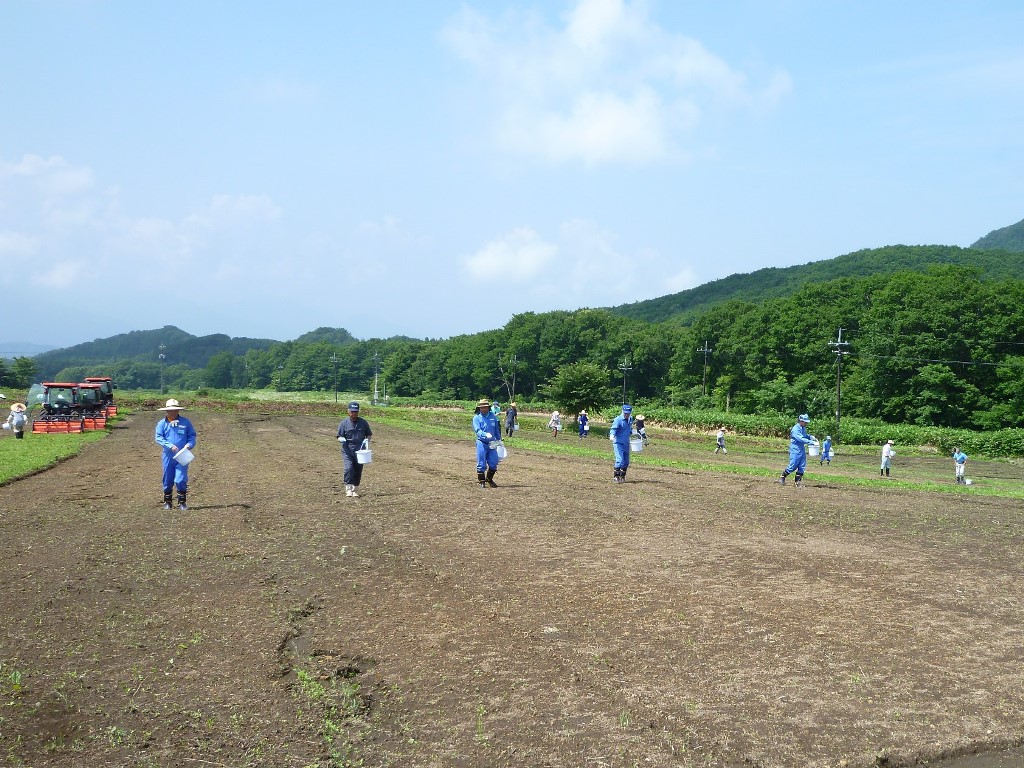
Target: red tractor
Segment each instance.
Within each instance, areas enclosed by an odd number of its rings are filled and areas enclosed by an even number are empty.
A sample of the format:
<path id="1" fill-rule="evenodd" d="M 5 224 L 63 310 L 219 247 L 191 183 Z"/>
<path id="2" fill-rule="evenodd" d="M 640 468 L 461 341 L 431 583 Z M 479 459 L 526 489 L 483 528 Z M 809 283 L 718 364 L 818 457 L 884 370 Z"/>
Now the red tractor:
<path id="1" fill-rule="evenodd" d="M 100 384 L 106 416 L 110 417 L 117 414 L 117 407 L 114 402 L 113 390 L 116 388 L 111 377 L 108 376 L 104 377 L 85 377 L 84 383 L 95 383 Z"/>
<path id="2" fill-rule="evenodd" d="M 86 430 L 103 429 L 106 425 L 106 417 L 100 384 L 65 382 L 43 382 L 42 413 L 33 420 L 32 433 L 77 433 Z"/>

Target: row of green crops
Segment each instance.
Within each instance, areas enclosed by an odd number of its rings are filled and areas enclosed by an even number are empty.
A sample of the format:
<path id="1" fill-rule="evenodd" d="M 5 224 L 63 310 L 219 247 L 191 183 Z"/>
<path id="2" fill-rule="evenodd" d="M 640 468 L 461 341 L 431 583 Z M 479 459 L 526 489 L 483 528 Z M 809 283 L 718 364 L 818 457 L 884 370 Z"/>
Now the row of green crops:
<path id="1" fill-rule="evenodd" d="M 103 430 L 98 430 L 72 434 L 26 434 L 25 438 L 19 440 L 12 437 L 6 437 L 0 441 L 0 486 L 16 478 L 23 477 L 53 466 L 59 462 L 78 454 L 84 445 L 99 440 L 107 433 Z"/>

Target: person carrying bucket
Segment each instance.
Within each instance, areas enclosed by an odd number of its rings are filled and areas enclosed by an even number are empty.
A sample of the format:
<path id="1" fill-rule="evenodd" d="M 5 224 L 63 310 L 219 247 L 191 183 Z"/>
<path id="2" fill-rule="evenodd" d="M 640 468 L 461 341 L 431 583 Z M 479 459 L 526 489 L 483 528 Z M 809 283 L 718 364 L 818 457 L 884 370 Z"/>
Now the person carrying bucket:
<path id="1" fill-rule="evenodd" d="M 182 409 L 177 399 L 167 399 L 165 407 L 157 409 L 164 412 L 166 416 L 157 423 L 155 430 L 155 442 L 163 447 L 162 458 L 163 510 L 172 509 L 172 492 L 176 487 L 179 510 L 187 511 L 188 462 L 178 461 L 175 457 L 180 451 L 189 451 L 196 446 L 196 431 L 190 420 L 179 413 Z"/>
<path id="2" fill-rule="evenodd" d="M 25 434 L 24 430 L 27 423 L 26 406 L 19 402 L 11 404 L 10 413 L 4 427 L 12 430 L 16 439 L 23 439 Z"/>
<path id="3" fill-rule="evenodd" d="M 577 418 L 579 439 L 581 440 L 589 436 L 589 418 L 585 409 L 581 410 Z"/>
<path id="4" fill-rule="evenodd" d="M 806 470 L 807 454 L 807 446 L 817 444 L 816 438 L 808 433 L 806 428 L 809 423 L 809 414 L 800 414 L 797 423 L 792 428 L 790 434 L 789 463 L 782 473 L 778 483 L 785 485 L 786 477 L 795 470 L 795 482 L 798 488 L 802 485 L 803 476 Z"/>
<path id="5" fill-rule="evenodd" d="M 501 433 L 499 421 L 491 411 L 491 403 L 485 398 L 481 398 L 478 402 L 472 422 L 473 429 L 476 437 L 477 477 L 480 488 L 491 487 L 497 487 L 494 477 L 498 467 L 499 459 L 497 448 L 501 441 Z"/>
<path id="6" fill-rule="evenodd" d="M 630 460 L 630 441 L 632 430 L 631 415 L 633 406 L 623 403 L 621 413 L 613 420 L 609 430 L 609 438 L 612 443 L 614 453 L 613 482 L 617 484 L 624 483 Z"/>
<path id="7" fill-rule="evenodd" d="M 358 461 L 357 452 L 362 449 L 372 435 L 372 431 L 368 422 L 359 415 L 361 405 L 356 401 L 351 401 L 348 405 L 348 415 L 339 424 L 336 437 L 341 444 L 341 452 L 343 460 L 343 476 L 347 497 L 357 497 L 363 469 L 363 464 Z"/>
<path id="8" fill-rule="evenodd" d="M 505 436 L 511 437 L 517 428 L 518 420 L 518 413 L 516 401 L 512 401 L 509 405 L 505 418 Z"/>
<path id="9" fill-rule="evenodd" d="M 824 463 L 828 463 L 830 465 L 833 451 L 832 446 L 833 445 L 831 436 L 827 435 L 821 448 L 821 452 L 819 456 L 819 467 Z"/>

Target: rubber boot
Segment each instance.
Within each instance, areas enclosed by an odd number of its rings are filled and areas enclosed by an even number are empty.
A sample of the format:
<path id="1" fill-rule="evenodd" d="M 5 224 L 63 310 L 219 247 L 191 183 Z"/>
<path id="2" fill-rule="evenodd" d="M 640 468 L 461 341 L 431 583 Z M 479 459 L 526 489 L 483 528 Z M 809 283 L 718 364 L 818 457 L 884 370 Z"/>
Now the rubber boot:
<path id="1" fill-rule="evenodd" d="M 885 470 L 884 469 L 880 469 L 880 476 L 884 476 L 885 472 Z"/>
<path id="2" fill-rule="evenodd" d="M 178 494 L 178 506 L 179 510 L 184 511 L 188 511 L 187 500 L 187 492 L 179 491 Z"/>
<path id="3" fill-rule="evenodd" d="M 887 467 L 885 470 L 885 476 L 888 477 L 890 476 L 890 469 Z"/>
<path id="4" fill-rule="evenodd" d="M 617 484 L 621 482 L 621 470 L 618 468 L 613 468 L 613 483 Z"/>
<path id="5" fill-rule="evenodd" d="M 170 510 L 172 507 L 172 494 L 165 491 L 164 496 L 163 510 Z"/>
<path id="6" fill-rule="evenodd" d="M 623 467 L 620 471 L 620 483 L 626 483 L 626 478 L 628 467 Z"/>
<path id="7" fill-rule="evenodd" d="M 489 486 L 493 488 L 498 487 L 494 480 L 494 476 L 497 470 L 492 468 L 487 470 L 486 477 L 486 481 Z"/>
<path id="8" fill-rule="evenodd" d="M 779 482 L 781 485 L 785 485 L 788 473 L 789 472 L 783 471 L 780 478 Z"/>
<path id="9" fill-rule="evenodd" d="M 486 478 L 484 472 L 478 470 L 477 474 L 477 478 L 480 488 L 484 488 L 486 483 Z"/>
<path id="10" fill-rule="evenodd" d="M 797 487 L 801 487 L 802 485 L 803 474 L 798 472 L 795 476 L 795 484 Z"/>

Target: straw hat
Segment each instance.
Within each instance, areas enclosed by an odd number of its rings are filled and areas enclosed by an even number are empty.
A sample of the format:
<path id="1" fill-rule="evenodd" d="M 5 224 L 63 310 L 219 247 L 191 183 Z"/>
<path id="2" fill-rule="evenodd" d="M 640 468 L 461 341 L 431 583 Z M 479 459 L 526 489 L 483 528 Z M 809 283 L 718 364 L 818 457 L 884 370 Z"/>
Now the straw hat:
<path id="1" fill-rule="evenodd" d="M 639 421 L 644 421 L 645 419 L 645 417 L 641 414 L 639 414 L 635 416 L 635 419 Z"/>
<path id="2" fill-rule="evenodd" d="M 176 399 L 171 398 L 166 401 L 166 406 L 158 409 L 158 410 L 163 411 L 177 411 L 184 410 Z"/>
<path id="3" fill-rule="evenodd" d="M 26 406 L 19 402 L 14 402 L 10 407 L 11 412 L 23 412 L 26 410 Z"/>
<path id="4" fill-rule="evenodd" d="M 490 407 L 491 405 L 490 401 L 486 398 L 482 398 L 477 402 L 477 407 L 483 407 L 485 406 Z"/>

